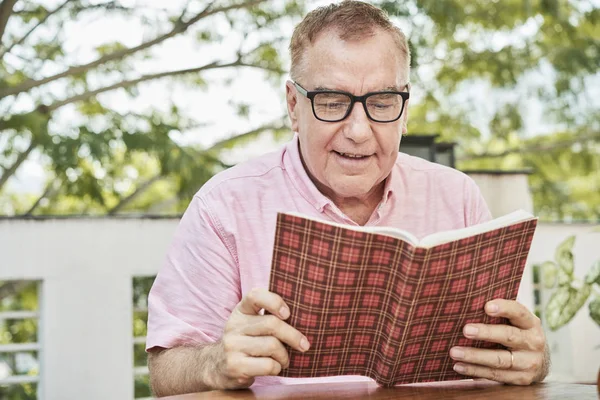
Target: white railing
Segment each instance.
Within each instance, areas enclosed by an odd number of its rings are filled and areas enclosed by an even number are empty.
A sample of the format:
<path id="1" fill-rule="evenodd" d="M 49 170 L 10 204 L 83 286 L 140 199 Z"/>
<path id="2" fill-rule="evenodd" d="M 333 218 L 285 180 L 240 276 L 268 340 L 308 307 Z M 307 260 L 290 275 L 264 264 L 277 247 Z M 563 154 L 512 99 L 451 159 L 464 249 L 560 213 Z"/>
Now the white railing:
<path id="1" fill-rule="evenodd" d="M 35 311 L 8 311 L 4 312 L 0 312 L 0 321 L 8 319 L 35 319 L 39 318 L 39 312 Z"/>
<path id="2" fill-rule="evenodd" d="M 18 343 L 0 344 L 0 355 L 15 354 L 29 352 L 37 352 L 37 361 L 39 365 L 41 357 L 41 345 L 36 341 L 31 343 Z M 40 374 L 35 367 L 33 372 L 28 370 L 28 374 L 19 374 L 0 377 L 0 385 L 9 389 L 16 385 L 36 383 L 40 382 Z M 35 333 L 39 336 L 40 324 L 40 313 L 36 310 L 19 310 L 15 311 L 6 311 L 0 312 L 0 327 L 8 320 L 38 320 L 38 329 Z M 30 283 L 36 285 L 37 295 L 40 293 L 40 284 L 35 284 L 35 282 Z M 10 371 L 18 373 L 22 371 Z"/>
<path id="3" fill-rule="evenodd" d="M 10 344 L 0 345 L 0 353 L 14 353 L 28 351 L 38 351 L 42 347 L 37 343 L 18 343 L 16 344 Z"/>
<path id="4" fill-rule="evenodd" d="M 133 338 L 132 325 L 134 310 L 132 284 L 134 277 L 156 275 L 179 219 L 126 219 L 122 218 L 108 219 L 83 218 L 77 219 L 21 220 L 0 219 L 0 280 L 41 280 L 38 341 L 40 348 L 40 372 L 37 397 L 44 400 L 97 399 L 131 400 L 134 396 L 134 377 L 147 371 L 133 367 L 133 346 L 143 340 Z M 36 377 L 10 377 L 10 383 L 33 382 Z M 37 316 L 28 312 L 19 316 L 30 318 Z"/>

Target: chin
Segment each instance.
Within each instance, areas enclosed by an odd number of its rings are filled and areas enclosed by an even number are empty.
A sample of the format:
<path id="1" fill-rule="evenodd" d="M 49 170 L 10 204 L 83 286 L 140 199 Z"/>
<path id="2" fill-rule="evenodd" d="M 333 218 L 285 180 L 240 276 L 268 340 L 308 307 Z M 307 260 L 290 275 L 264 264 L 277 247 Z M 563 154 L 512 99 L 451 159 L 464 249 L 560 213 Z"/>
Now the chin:
<path id="1" fill-rule="evenodd" d="M 342 185 L 332 185 L 332 188 L 336 195 L 340 197 L 349 197 L 347 198 L 356 197 L 361 197 L 366 195 L 373 189 L 373 185 L 359 183 L 353 184 L 350 183 Z"/>

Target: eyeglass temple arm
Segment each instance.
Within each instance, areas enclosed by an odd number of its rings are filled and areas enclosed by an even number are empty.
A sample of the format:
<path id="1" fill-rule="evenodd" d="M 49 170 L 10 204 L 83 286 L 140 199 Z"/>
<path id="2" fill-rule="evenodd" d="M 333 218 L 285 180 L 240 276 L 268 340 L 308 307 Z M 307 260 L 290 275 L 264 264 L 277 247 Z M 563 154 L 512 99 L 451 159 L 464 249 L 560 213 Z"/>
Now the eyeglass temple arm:
<path id="1" fill-rule="evenodd" d="M 294 82 L 294 84 L 296 88 L 303 96 L 307 97 L 308 93 L 307 90 L 306 90 L 299 85 L 298 83 Z"/>

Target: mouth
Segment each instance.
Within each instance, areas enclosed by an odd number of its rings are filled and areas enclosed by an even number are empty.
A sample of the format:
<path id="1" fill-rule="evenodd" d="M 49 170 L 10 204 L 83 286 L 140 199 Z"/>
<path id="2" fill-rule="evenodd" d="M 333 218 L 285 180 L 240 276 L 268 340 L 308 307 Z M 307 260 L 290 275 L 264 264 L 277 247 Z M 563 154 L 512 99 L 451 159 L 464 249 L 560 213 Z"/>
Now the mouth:
<path id="1" fill-rule="evenodd" d="M 367 155 L 363 154 L 349 153 L 334 151 L 336 154 L 340 156 L 345 158 L 358 160 L 363 159 L 369 158 L 372 154 Z"/>

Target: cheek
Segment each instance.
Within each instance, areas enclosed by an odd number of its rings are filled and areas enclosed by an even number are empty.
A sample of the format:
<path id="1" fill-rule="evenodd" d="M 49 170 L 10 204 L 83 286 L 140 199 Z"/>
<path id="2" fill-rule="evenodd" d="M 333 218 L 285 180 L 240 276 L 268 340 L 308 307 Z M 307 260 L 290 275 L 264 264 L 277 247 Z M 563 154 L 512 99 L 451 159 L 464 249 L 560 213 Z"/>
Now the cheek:
<path id="1" fill-rule="evenodd" d="M 308 165 L 307 165 L 313 174 L 319 174 L 325 167 L 328 154 L 327 148 L 327 143 L 324 139 L 324 135 L 320 132 L 315 124 L 305 121 L 304 129 L 300 133 L 300 142 L 305 161 Z"/>
<path id="2" fill-rule="evenodd" d="M 321 159 L 327 157 L 331 149 L 331 143 L 336 133 L 336 127 L 324 125 L 318 121 L 311 122 L 306 123 L 306 130 L 304 131 L 306 147 L 308 145 L 308 150 L 313 158 Z"/>
<path id="3" fill-rule="evenodd" d="M 387 156 L 392 156 L 396 154 L 399 150 L 401 136 L 400 132 L 401 126 L 400 124 L 393 129 L 384 131 L 378 134 L 379 139 L 378 141 L 383 154 Z"/>

